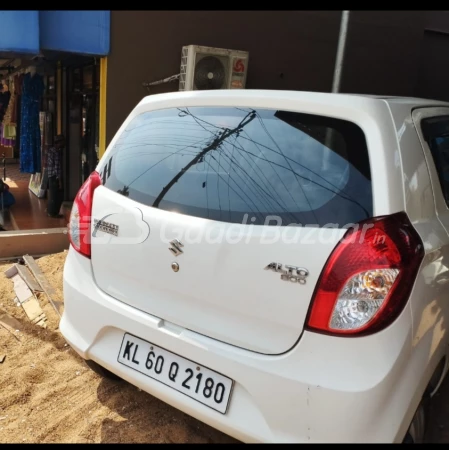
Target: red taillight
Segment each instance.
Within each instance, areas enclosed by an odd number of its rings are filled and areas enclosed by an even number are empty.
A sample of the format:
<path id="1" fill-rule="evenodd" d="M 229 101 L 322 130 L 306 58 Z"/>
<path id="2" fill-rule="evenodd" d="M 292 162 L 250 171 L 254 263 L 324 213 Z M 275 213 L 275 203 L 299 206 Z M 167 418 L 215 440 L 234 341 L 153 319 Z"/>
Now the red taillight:
<path id="1" fill-rule="evenodd" d="M 334 250 L 322 272 L 313 297 L 306 324 L 307 330 L 338 335 L 364 335 L 373 333 L 387 327 L 399 316 L 407 301 L 424 255 L 423 243 L 404 212 L 376 218 L 361 223 L 356 227 L 350 229 Z"/>
<path id="2" fill-rule="evenodd" d="M 97 172 L 93 172 L 84 183 L 78 192 L 74 201 L 71 213 L 69 225 L 69 236 L 70 242 L 74 249 L 81 254 L 89 258 L 91 257 L 91 219 L 93 198 L 94 190 L 101 185 L 101 177 Z"/>

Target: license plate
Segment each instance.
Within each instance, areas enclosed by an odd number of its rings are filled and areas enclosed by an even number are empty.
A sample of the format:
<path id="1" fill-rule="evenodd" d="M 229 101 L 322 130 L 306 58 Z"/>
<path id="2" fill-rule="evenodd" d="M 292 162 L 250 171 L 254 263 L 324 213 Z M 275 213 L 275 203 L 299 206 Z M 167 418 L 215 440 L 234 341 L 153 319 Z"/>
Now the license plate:
<path id="1" fill-rule="evenodd" d="M 162 383 L 221 413 L 226 414 L 233 385 L 233 380 L 207 368 L 125 332 L 118 357 L 118 362 Z"/>

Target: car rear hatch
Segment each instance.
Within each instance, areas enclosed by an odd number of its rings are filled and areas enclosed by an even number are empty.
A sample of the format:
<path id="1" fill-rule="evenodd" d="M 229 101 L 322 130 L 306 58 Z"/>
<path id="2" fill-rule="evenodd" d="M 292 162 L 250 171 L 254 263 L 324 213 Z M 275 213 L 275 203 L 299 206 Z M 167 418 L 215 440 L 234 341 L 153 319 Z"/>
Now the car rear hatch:
<path id="1" fill-rule="evenodd" d="M 103 185 L 96 189 L 93 202 L 92 265 L 96 283 L 105 292 L 124 303 L 174 324 L 238 347 L 267 354 L 280 354 L 291 348 L 300 337 L 319 276 L 334 247 L 351 225 L 372 216 L 371 178 L 365 136 L 358 126 L 347 121 L 306 114 L 276 110 L 226 107 L 192 107 L 167 109 L 145 112 L 133 118 L 120 133 L 105 161 L 100 164 Z"/>

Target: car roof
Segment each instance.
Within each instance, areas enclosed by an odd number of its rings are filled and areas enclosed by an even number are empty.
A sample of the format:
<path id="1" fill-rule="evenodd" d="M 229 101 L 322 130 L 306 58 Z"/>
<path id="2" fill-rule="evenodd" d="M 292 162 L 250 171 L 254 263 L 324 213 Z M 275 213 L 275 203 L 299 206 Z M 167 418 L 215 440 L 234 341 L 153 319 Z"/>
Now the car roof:
<path id="1" fill-rule="evenodd" d="M 222 90 L 200 90 L 176 91 L 162 94 L 148 95 L 142 99 L 141 104 L 145 104 L 154 101 L 156 97 L 173 100 L 175 101 L 186 97 L 199 99 L 203 98 L 220 100 L 219 99 L 225 97 L 252 99 L 258 99 L 262 96 L 268 99 L 275 99 L 288 98 L 300 101 L 303 100 L 322 103 L 325 103 L 327 98 L 332 99 L 331 103 L 336 104 L 340 103 L 343 105 L 356 102 L 359 103 L 360 100 L 385 102 L 389 104 L 395 104 L 412 109 L 421 107 L 440 106 L 445 106 L 449 107 L 449 102 L 446 102 L 438 100 L 396 96 L 360 94 L 352 93 L 335 93 L 323 92 L 276 90 L 250 89 L 224 89 Z"/>
<path id="2" fill-rule="evenodd" d="M 394 104 L 409 105 L 412 107 L 437 106 L 449 106 L 449 102 L 442 101 L 440 100 L 419 98 L 415 97 L 392 96 L 382 95 L 356 94 L 346 94 L 349 95 L 367 98 L 377 99 L 386 101 L 387 103 Z"/>

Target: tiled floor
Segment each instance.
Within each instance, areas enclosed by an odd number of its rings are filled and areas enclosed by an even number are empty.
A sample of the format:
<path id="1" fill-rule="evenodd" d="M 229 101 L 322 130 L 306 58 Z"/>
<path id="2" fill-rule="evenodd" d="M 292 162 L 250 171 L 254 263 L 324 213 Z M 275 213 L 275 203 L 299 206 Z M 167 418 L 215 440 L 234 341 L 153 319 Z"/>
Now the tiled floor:
<path id="1" fill-rule="evenodd" d="M 14 181 L 29 181 L 31 177 L 31 174 L 25 173 L 21 173 L 20 171 L 19 164 L 6 164 L 6 177 Z M 0 175 L 3 179 L 3 167 L 1 167 L 1 170 Z"/>
<path id="2" fill-rule="evenodd" d="M 46 211 L 47 203 L 47 199 L 38 199 L 28 188 L 28 181 L 19 181 L 14 183 L 17 187 L 10 186 L 10 190 L 15 197 L 16 201 L 15 205 L 11 207 L 11 221 L 16 229 L 23 230 L 50 228 L 65 227 L 67 223 L 65 219 L 56 219 L 48 217 Z"/>
<path id="3" fill-rule="evenodd" d="M 46 212 L 47 200 L 38 198 L 28 189 L 30 177 L 30 174 L 21 174 L 18 165 L 6 165 L 6 183 L 10 186 L 10 191 L 14 196 L 17 203 L 10 208 L 11 224 L 14 229 L 25 230 L 64 227 L 67 225 L 67 218 L 60 219 L 56 219 L 48 217 Z M 3 169 L 0 176 L 3 177 Z"/>

